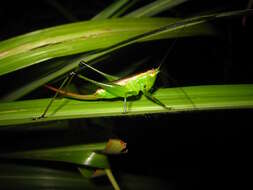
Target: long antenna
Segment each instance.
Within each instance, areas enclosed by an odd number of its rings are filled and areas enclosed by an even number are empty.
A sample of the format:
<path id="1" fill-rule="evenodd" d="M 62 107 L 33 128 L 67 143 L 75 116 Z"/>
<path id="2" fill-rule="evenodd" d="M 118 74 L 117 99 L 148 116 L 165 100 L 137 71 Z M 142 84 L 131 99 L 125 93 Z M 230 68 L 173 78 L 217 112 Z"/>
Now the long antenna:
<path id="1" fill-rule="evenodd" d="M 167 58 L 169 54 L 170 54 L 174 47 L 177 41 L 178 41 L 179 35 L 178 35 L 176 39 L 172 42 L 172 45 L 170 46 L 165 54 L 162 59 L 158 67 L 158 69 L 159 71 L 162 65 L 163 65 Z"/>
<path id="2" fill-rule="evenodd" d="M 168 56 L 172 51 L 178 40 L 180 36 L 180 34 L 181 34 L 186 31 L 185 30 L 187 24 L 185 24 L 182 29 L 183 30 L 179 31 L 177 36 L 168 49 L 162 59 L 158 67 L 158 69 L 159 71 L 162 65 L 163 65 L 166 60 Z"/>
<path id="3" fill-rule="evenodd" d="M 172 43 L 166 52 L 161 61 L 157 69 L 160 70 L 161 67 L 165 62 L 168 56 L 172 51 L 180 36 L 180 34 L 184 32 L 185 30 L 185 24 L 184 26 L 180 32 L 179 32 L 177 37 L 176 38 Z M 197 109 L 196 105 L 194 103 L 187 93 L 185 91 L 183 88 L 179 87 L 179 88 L 185 96 L 190 102 L 195 110 L 196 109 Z M 167 78 L 168 76 L 170 80 L 177 84 L 176 80 L 174 79 L 167 73 Z"/>

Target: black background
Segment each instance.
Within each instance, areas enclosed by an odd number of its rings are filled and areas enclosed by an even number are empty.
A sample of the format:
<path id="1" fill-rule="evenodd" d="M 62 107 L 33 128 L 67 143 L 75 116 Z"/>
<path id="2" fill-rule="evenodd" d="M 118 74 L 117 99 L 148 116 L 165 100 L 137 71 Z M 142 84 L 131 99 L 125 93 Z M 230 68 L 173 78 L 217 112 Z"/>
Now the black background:
<path id="1" fill-rule="evenodd" d="M 102 118 L 102 122 L 112 125 L 107 135 L 120 138 L 128 143 L 129 154 L 118 157 L 112 157 L 112 166 L 117 174 L 124 173 L 129 173 L 137 175 L 158 178 L 169 184 L 175 185 L 179 189 L 193 189 L 203 183 L 203 188 L 211 187 L 216 188 L 221 187 L 225 188 L 236 187 L 241 188 L 250 182 L 249 172 L 252 159 L 251 155 L 252 149 L 252 110 L 221 110 L 215 111 L 173 114 L 151 115 L 132 117 Z M 168 59 L 167 71 L 177 82 L 172 82 L 171 86 L 179 86 L 213 84 L 252 83 L 252 39 L 252 18 L 247 18 L 246 26 L 242 26 L 242 18 L 235 18 L 228 20 L 215 22 L 223 34 L 220 39 L 215 38 L 197 37 L 178 40 Z M 74 20 L 84 20 L 89 19 L 112 2 L 95 0 L 81 1 L 57 1 L 73 15 L 72 20 L 67 18 L 49 1 L 9 1 L 0 8 L 1 21 L 0 36 L 1 40 L 38 29 L 68 23 Z M 90 130 L 77 126 L 81 123 L 72 122 L 75 127 L 57 131 L 22 131 L 16 130 L 9 132 L 0 131 L 2 152 L 14 149 L 28 148 L 33 146 L 38 147 L 80 143 L 85 141 L 84 137 L 91 136 L 101 130 L 107 131 L 109 129 L 96 127 L 92 120 L 85 120 L 90 126 Z M 190 1 L 187 6 L 180 6 L 173 10 L 162 14 L 160 16 L 185 16 L 197 14 L 199 10 L 205 11 L 210 10 L 229 10 L 244 9 L 248 1 L 235 1 L 217 0 L 209 3 L 202 1 Z M 152 46 L 156 44 L 147 44 L 147 51 L 153 52 Z M 163 42 L 162 47 L 164 51 L 168 45 Z"/>

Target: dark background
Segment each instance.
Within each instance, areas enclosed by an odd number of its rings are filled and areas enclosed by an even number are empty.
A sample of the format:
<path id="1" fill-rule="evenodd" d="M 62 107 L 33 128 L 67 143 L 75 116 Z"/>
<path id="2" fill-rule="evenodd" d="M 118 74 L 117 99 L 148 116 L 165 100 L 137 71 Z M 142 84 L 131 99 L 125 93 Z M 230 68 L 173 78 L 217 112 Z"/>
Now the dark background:
<path id="1" fill-rule="evenodd" d="M 0 131 L 1 151 L 9 151 L 13 149 L 29 149 L 29 147 L 43 147 L 86 142 L 87 138 L 91 138 L 99 133 L 104 136 L 99 138 L 102 140 L 107 137 L 118 137 L 128 143 L 129 154 L 118 157 L 112 157 L 112 166 L 119 179 L 123 172 L 141 176 L 147 176 L 160 179 L 165 183 L 175 186 L 179 189 L 194 189 L 202 183 L 204 188 L 211 187 L 215 188 L 220 187 L 226 188 L 235 187 L 241 188 L 249 182 L 249 167 L 251 163 L 252 141 L 252 110 L 222 110 L 216 111 L 173 114 L 160 114 L 131 117 L 103 118 L 99 121 L 89 120 L 71 121 L 74 128 L 67 128 L 60 130 L 37 130 L 22 131 L 15 129 L 11 132 Z M 252 35 L 252 18 L 247 18 L 246 26 L 242 26 L 242 18 L 235 18 L 228 20 L 216 21 L 217 28 L 221 31 L 221 36 L 217 38 L 197 37 L 177 40 L 167 61 L 166 70 L 175 81 L 169 81 L 171 86 L 203 85 L 208 84 L 252 83 L 252 61 L 251 57 Z M 0 10 L 1 25 L 0 30 L 0 41 L 17 35 L 43 28 L 72 22 L 73 21 L 89 19 L 112 2 L 95 0 L 77 1 L 14 1 L 10 0 L 1 5 Z M 215 1 L 191 1 L 159 16 L 187 16 L 196 14 L 201 11 L 215 10 L 219 11 L 243 9 L 247 6 L 247 1 L 217 0 Z M 154 52 L 154 47 L 160 47 L 164 52 L 172 40 L 159 43 L 147 44 L 147 51 Z M 67 16 L 61 13 L 56 2 L 71 14 Z M 101 122 L 111 126 L 110 128 L 99 125 Z M 143 180 L 143 183 L 152 183 L 151 180 Z M 90 127 L 80 127 L 83 122 Z M 163 80 L 159 80 L 159 85 L 164 85 Z M 142 1 L 139 5 L 146 2 Z"/>

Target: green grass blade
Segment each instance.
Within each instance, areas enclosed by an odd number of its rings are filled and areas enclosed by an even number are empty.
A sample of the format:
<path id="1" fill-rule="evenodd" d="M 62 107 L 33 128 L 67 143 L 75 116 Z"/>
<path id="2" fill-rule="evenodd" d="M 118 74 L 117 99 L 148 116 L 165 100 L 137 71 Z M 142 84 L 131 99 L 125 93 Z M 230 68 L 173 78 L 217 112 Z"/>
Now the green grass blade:
<path id="1" fill-rule="evenodd" d="M 43 150 L 34 150 L 22 152 L 11 153 L 0 156 L 5 158 L 26 159 L 41 160 L 65 162 L 83 165 L 92 167 L 101 168 L 109 167 L 109 164 L 106 155 L 100 154 L 95 153 L 95 151 L 101 151 L 105 149 L 106 145 L 106 143 L 97 143 L 95 144 L 83 145 L 64 147 L 47 149 Z"/>
<path id="2" fill-rule="evenodd" d="M 110 167 L 106 154 L 119 154 L 122 150 L 126 148 L 126 145 L 120 140 L 112 139 L 107 142 L 99 143 L 88 144 L 69 146 L 53 148 L 45 149 L 36 149 L 34 150 L 17 152 L 4 154 L 0 156 L 3 158 L 26 159 L 41 160 L 64 162 L 81 165 L 96 168 L 100 168 L 102 169 Z"/>
<path id="3" fill-rule="evenodd" d="M 42 30 L 31 33 L 4 41 L 0 43 L 0 76 L 32 65 L 53 58 L 75 54 L 109 47 L 130 38 L 172 23 L 178 21 L 178 19 L 147 18 L 143 19 L 112 19 L 108 20 L 89 21 L 65 25 Z M 200 35 L 196 27 L 193 34 L 191 35 Z M 210 34 L 209 28 L 205 31 Z"/>
<path id="4" fill-rule="evenodd" d="M 132 12 L 126 15 L 125 17 L 139 18 L 140 17 L 148 17 L 153 16 L 166 10 L 170 9 L 187 1 L 189 0 L 157 0 L 153 2 Z"/>
<path id="5" fill-rule="evenodd" d="M 176 21 L 175 19 L 163 19 L 159 18 L 139 19 L 114 19 L 99 21 L 90 21 L 71 24 L 55 27 L 34 32 L 21 36 L 4 41 L 0 43 L 0 76 L 14 71 L 52 58 L 70 55 L 102 48 L 107 48 L 137 35 L 137 36 L 146 32 L 150 32 L 155 29 L 160 30 L 159 27 L 164 27 L 163 32 L 167 30 L 166 26 L 170 28 L 170 32 L 174 28 L 174 31 L 179 28 L 193 26 L 199 23 L 203 23 L 209 20 L 225 17 L 236 16 L 253 12 L 251 9 L 246 11 L 237 11 L 226 13 L 216 14 L 192 18 L 176 23 L 174 27 L 170 25 L 172 23 Z M 144 40 L 159 39 L 165 38 L 165 36 L 161 34 L 162 32 L 157 32 L 157 38 L 144 38 Z M 191 31 L 191 35 L 199 35 L 198 29 Z M 210 33 L 209 29 L 204 32 Z M 174 35 L 170 33 L 170 37 Z"/>
<path id="6" fill-rule="evenodd" d="M 129 9 L 137 3 L 138 3 L 139 0 L 131 0 L 131 1 L 116 12 L 115 13 L 111 18 L 116 18 L 121 16 L 122 15 Z"/>
<path id="7" fill-rule="evenodd" d="M 100 183 L 97 181 L 93 181 L 82 176 L 79 171 L 70 166 L 66 168 L 57 167 L 53 165 L 26 164 L 17 162 L 12 162 L 2 161 L 0 164 L 0 179 L 1 189 L 33 189 L 37 190 L 54 189 L 58 189 L 65 190 L 63 189 L 80 190 L 111 190 L 113 189 L 110 183 Z M 143 189 L 147 190 L 160 189 L 168 189 L 168 183 L 162 180 L 159 180 L 155 177 L 149 177 L 140 175 L 126 174 L 120 173 L 120 186 L 124 189 L 138 190 Z"/>
<path id="8" fill-rule="evenodd" d="M 74 58 L 71 60 L 69 59 L 65 61 L 70 61 L 71 63 L 69 68 L 69 66 L 60 68 L 54 71 L 55 72 L 50 72 L 50 69 L 48 73 L 42 73 L 39 75 L 38 75 L 32 80 L 25 84 L 19 87 L 18 87 L 14 90 L 7 93 L 3 96 L 1 98 L 2 101 L 13 101 L 18 99 L 24 96 L 41 86 L 42 86 L 52 80 L 76 67 L 77 67 L 79 62 L 80 62 L 80 58 L 78 59 L 74 59 Z M 57 65 L 59 61 L 55 61 L 51 63 Z M 39 71 L 35 71 L 35 72 L 40 73 Z"/>
<path id="9" fill-rule="evenodd" d="M 110 183 L 103 185 L 98 185 L 90 180 L 85 178 L 76 170 L 75 171 L 73 167 L 69 167 L 68 170 L 60 168 L 55 167 L 51 165 L 44 166 L 32 164 L 24 164 L 10 161 L 6 162 L 2 161 L 0 165 L 0 179 L 1 189 L 61 189 L 73 189 L 78 190 L 76 189 L 103 190 L 112 190 Z"/>
<path id="10" fill-rule="evenodd" d="M 109 6 L 94 17 L 90 20 L 97 20 L 109 18 L 116 14 L 118 11 L 131 2 L 131 0 L 117 0 Z"/>
<path id="11" fill-rule="evenodd" d="M 249 108 L 253 108 L 253 84 L 250 85 L 219 85 L 201 86 L 177 88 L 173 88 L 159 89 L 154 95 L 162 102 L 172 109 L 171 110 L 167 110 L 143 97 L 139 100 L 129 102 L 128 107 L 129 112 L 127 114 L 123 114 L 123 101 L 119 100 L 111 101 L 99 101 L 81 101 L 65 98 L 55 101 L 49 110 L 46 118 L 42 120 L 33 120 L 33 118 L 40 116 L 44 110 L 50 99 L 44 99 L 23 101 L 0 103 L 0 125 L 4 126 L 9 125 L 56 120 L 80 118 L 102 117 L 107 116 L 118 116 L 137 115 L 149 113 L 177 112 L 182 111 L 189 111 L 217 109 Z M 191 100 L 188 99 L 182 91 L 182 88 Z M 190 102 L 195 102 L 194 105 Z"/>

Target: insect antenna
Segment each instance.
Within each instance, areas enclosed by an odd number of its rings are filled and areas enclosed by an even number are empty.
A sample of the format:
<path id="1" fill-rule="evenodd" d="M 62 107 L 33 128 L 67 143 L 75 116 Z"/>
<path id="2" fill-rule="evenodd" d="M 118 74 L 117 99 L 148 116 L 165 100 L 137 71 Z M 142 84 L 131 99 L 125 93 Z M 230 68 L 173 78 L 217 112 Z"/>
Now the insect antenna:
<path id="1" fill-rule="evenodd" d="M 185 25 L 180 32 L 179 31 L 178 35 L 167 50 L 165 54 L 161 60 L 159 65 L 157 69 L 160 71 L 161 69 L 161 67 L 165 62 L 169 54 L 171 54 L 171 53 L 177 42 L 179 40 L 180 34 L 184 32 L 185 30 Z M 193 101 L 192 100 L 189 96 L 185 91 L 183 88 L 179 87 L 178 87 L 184 95 L 189 101 L 195 110 L 197 108 Z M 179 86 L 177 81 L 170 75 L 167 73 L 166 72 L 166 77 L 175 84 L 177 85 L 175 86 Z"/>
<path id="2" fill-rule="evenodd" d="M 179 39 L 180 35 L 184 32 L 185 32 L 185 31 L 187 24 L 186 22 L 184 26 L 183 24 L 182 30 L 178 32 L 178 34 L 176 38 L 174 39 L 172 43 L 169 47 L 165 54 L 160 62 L 160 63 L 157 69 L 160 71 L 161 66 L 163 65 L 167 58 L 169 54 L 171 54 L 172 51 Z"/>
<path id="3" fill-rule="evenodd" d="M 163 65 L 166 60 L 168 56 L 172 51 L 179 38 L 179 34 L 177 37 L 172 43 L 168 49 L 160 62 L 160 63 L 157 69 L 160 71 L 161 66 Z"/>

